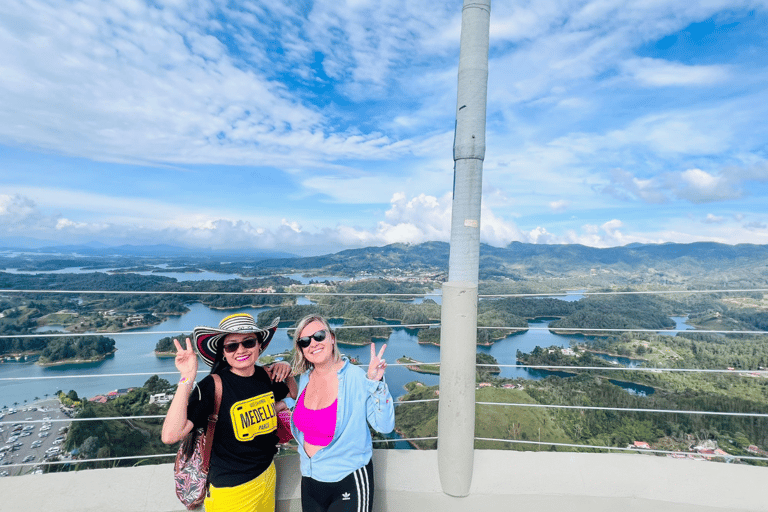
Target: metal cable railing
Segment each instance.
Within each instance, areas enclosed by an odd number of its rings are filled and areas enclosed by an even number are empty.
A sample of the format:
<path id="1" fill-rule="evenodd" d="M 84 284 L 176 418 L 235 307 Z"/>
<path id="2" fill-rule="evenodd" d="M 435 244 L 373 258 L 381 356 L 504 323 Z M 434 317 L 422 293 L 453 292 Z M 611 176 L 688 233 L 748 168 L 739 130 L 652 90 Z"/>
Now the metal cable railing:
<path id="1" fill-rule="evenodd" d="M 184 295 L 188 296 L 207 295 L 242 296 L 301 296 L 305 295 L 320 296 L 350 296 L 354 297 L 363 296 L 421 297 L 440 296 L 440 292 L 422 292 L 404 293 L 382 292 L 326 292 L 307 290 L 284 292 L 266 292 L 246 291 L 242 292 L 220 291 L 178 291 L 156 290 L 61 290 L 39 289 L 0 289 L 0 293 L 19 293 L 28 294 L 32 293 L 51 294 L 88 294 L 163 295 Z M 629 291 L 580 292 L 576 293 L 560 292 L 524 293 L 490 294 L 478 294 L 478 298 L 514 298 L 537 297 L 568 297 L 576 294 L 586 296 L 635 295 L 693 294 L 737 293 L 768 292 L 768 288 L 755 288 L 751 289 L 705 289 L 683 290 L 651 290 Z M 303 285 L 310 288 L 312 285 Z"/>
<path id="2" fill-rule="evenodd" d="M 49 461 L 42 461 L 25 463 L 9 464 L 8 467 L 37 467 L 45 465 L 68 465 L 73 466 L 82 465 L 88 463 L 111 462 L 117 462 L 125 460 L 141 460 L 176 457 L 176 453 L 169 453 L 167 454 L 156 454 L 131 456 L 96 458 Z M 376 439 L 372 440 L 373 444 L 404 442 L 417 441 L 437 440 L 437 437 L 417 437 L 415 438 L 406 438 Z"/>
<path id="3" fill-rule="evenodd" d="M 702 294 L 727 293 L 768 292 L 768 288 L 756 288 L 754 289 L 706 289 L 684 290 L 652 290 L 630 291 L 580 292 L 576 293 L 559 292 L 549 293 L 524 293 L 502 294 L 478 294 L 478 298 L 509 298 L 532 297 L 566 297 L 575 295 L 592 296 L 621 295 L 653 295 L 676 294 Z"/>
<path id="4" fill-rule="evenodd" d="M 115 457 L 88 459 L 45 460 L 26 463 L 22 462 L 4 465 L 9 468 L 18 467 L 38 467 L 48 465 L 78 465 L 87 463 L 106 462 L 117 462 L 125 460 L 138 460 L 175 457 L 176 453 Z M 0 422 L 0 425 L 6 424 L 19 423 L 25 424 L 54 423 L 58 422 L 63 423 L 107 421 L 157 420 L 164 419 L 166 415 L 145 415 L 139 416 L 94 417 L 90 418 L 59 418 L 47 420 L 20 420 Z M 438 437 L 425 437 L 403 438 L 400 437 L 382 440 L 373 440 L 372 443 L 388 443 L 436 440 Z M 409 400 L 405 401 L 399 400 L 393 400 L 396 405 L 436 402 L 440 399 Z"/>
<path id="5" fill-rule="evenodd" d="M 737 459 L 763 461 L 768 461 L 768 457 L 738 455 L 724 454 L 703 454 L 699 452 L 677 451 L 648 448 L 630 447 L 610 447 L 595 445 L 571 444 L 567 443 L 545 442 L 522 440 L 516 440 L 475 437 L 475 441 L 484 441 L 541 446 L 551 446 L 567 448 L 588 449 L 595 449 L 613 451 L 668 454 L 666 455 L 705 458 L 730 459 Z"/>
<path id="6" fill-rule="evenodd" d="M 552 370 L 588 370 L 634 372 L 648 372 L 653 373 L 668 372 L 672 373 L 677 372 L 711 373 L 734 374 L 763 374 L 768 375 L 768 370 L 747 370 L 725 369 L 706 369 L 684 368 L 644 367 L 635 366 L 633 367 L 601 366 L 577 366 L 569 365 L 565 366 L 551 365 L 536 365 L 518 364 L 514 365 L 485 363 L 477 363 L 476 366 L 483 367 L 518 368 Z"/>
<path id="7" fill-rule="evenodd" d="M 435 293 L 347 293 L 302 291 L 288 292 L 202 292 L 83 290 L 23 290 L 3 289 L 0 293 L 17 293 L 118 294 L 143 295 L 149 294 L 198 296 L 203 295 L 261 295 L 310 296 L 399 297 L 426 297 L 440 295 Z M 688 411 L 680 410 L 537 404 L 493 402 L 475 402 L 480 406 L 509 406 L 625 412 L 660 413 L 766 418 L 768 414 L 713 411 Z M 767 374 L 766 370 L 751 370 L 632 367 L 596 367 L 533 365 L 478 364 L 479 367 L 507 367 L 548 370 L 593 371 L 688 372 L 734 374 Z M 478 326 L 478 329 L 519 331 L 528 330 L 545 330 L 558 332 L 599 333 L 625 332 L 640 333 L 674 333 L 681 332 L 696 333 L 765 335 L 765 331 L 751 330 L 647 329 L 613 329 L 581 327 L 577 328 L 501 326 L 497 327 Z M 482 441 L 553 446 L 568 448 L 643 452 L 702 457 L 701 453 L 637 448 L 627 448 L 604 446 L 476 437 L 475 441 Z M 67 333 L 41 333 L 18 335 L 0 335 L 0 339 L 9 338 L 39 338 L 96 336 L 151 335 L 179 334 L 179 331 L 155 331 L 143 333 L 129 332 Z M 768 292 L 768 289 L 682 290 L 601 292 L 578 292 L 582 296 L 599 295 L 667 294 L 728 293 Z M 175 456 L 176 453 L 67 461 L 48 461 L 12 464 L 7 466 L 39 466 L 43 464 L 80 464 L 95 462 L 147 459 Z M 429 328 L 440 327 L 439 322 L 412 324 L 384 324 L 353 326 L 339 326 L 335 329 L 391 328 Z M 165 415 L 92 418 L 68 418 L 49 420 L 53 422 L 137 420 L 146 419 L 162 419 Z M 43 378 L 59 379 L 122 376 L 176 375 L 177 371 L 116 374 L 52 376 Z M 478 298 L 487 298 L 569 296 L 569 293 L 527 293 L 523 294 L 480 294 Z M 707 455 L 707 457 L 767 461 L 768 457 L 725 455 Z M 419 438 L 378 440 L 377 443 L 405 441 L 437 440 L 436 436 Z M 391 363 L 390 366 L 417 366 L 422 365 L 439 366 L 440 363 L 413 362 L 409 363 Z M 436 399 L 395 401 L 397 405 L 440 401 Z M 42 423 L 46 420 L 0 421 L 0 425 L 14 423 Z M 14 378 L 0 378 L 0 381 L 19 381 L 37 379 L 42 377 L 18 377 Z"/>
<path id="8" fill-rule="evenodd" d="M 687 414 L 722 416 L 745 417 L 768 418 L 768 414 L 760 413 L 747 413 L 731 412 L 666 409 L 630 408 L 571 405 L 545 404 L 516 403 L 498 402 L 487 402 L 475 401 L 476 405 L 507 406 L 518 407 L 565 409 L 624 412 L 664 413 Z"/>

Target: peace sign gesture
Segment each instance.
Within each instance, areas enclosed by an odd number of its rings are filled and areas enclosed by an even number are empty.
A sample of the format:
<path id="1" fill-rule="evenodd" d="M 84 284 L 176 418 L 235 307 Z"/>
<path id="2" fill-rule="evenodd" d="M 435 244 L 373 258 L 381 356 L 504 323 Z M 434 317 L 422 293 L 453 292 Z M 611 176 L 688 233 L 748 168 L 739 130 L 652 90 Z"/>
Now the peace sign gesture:
<path id="1" fill-rule="evenodd" d="M 387 345 L 384 343 L 377 355 L 375 349 L 375 345 L 372 341 L 371 346 L 371 358 L 368 369 L 367 374 L 368 379 L 373 380 L 381 380 L 387 366 L 386 362 L 382 357 Z"/>
<path id="2" fill-rule="evenodd" d="M 195 380 L 198 366 L 198 362 L 197 355 L 193 349 L 190 339 L 186 337 L 186 349 L 181 346 L 177 339 L 173 339 L 177 352 L 175 359 L 175 366 L 180 372 L 182 377 L 188 377 L 193 381 Z"/>

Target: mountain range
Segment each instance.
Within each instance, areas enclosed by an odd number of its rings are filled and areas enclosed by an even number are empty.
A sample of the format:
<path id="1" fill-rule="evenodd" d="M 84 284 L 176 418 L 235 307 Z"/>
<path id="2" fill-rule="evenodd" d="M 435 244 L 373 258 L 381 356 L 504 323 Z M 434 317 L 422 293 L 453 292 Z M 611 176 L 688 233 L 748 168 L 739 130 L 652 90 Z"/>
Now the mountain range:
<path id="1" fill-rule="evenodd" d="M 657 274 L 662 278 L 674 280 L 677 276 L 701 276 L 702 280 L 735 280 L 747 278 L 753 281 L 768 276 L 768 245 L 739 244 L 731 245 L 712 242 L 648 244 L 632 244 L 619 247 L 597 248 L 574 244 L 551 245 L 514 242 L 505 247 L 495 247 L 483 244 L 480 248 L 480 278 L 487 279 L 496 277 L 527 278 L 534 276 L 553 276 L 615 273 L 628 275 Z M 173 259 L 177 265 L 182 259 L 212 270 L 225 266 L 241 265 L 273 271 L 309 271 L 327 273 L 373 272 L 393 270 L 443 273 L 448 270 L 450 246 L 445 242 L 428 242 L 419 244 L 400 244 L 344 250 L 326 255 L 303 257 L 277 252 L 219 251 L 194 249 L 165 245 L 139 246 L 128 245 L 107 247 L 94 244 L 78 246 L 54 246 L 25 251 L 25 255 L 45 259 L 47 255 L 61 259 L 68 256 L 87 259 L 105 257 Z"/>

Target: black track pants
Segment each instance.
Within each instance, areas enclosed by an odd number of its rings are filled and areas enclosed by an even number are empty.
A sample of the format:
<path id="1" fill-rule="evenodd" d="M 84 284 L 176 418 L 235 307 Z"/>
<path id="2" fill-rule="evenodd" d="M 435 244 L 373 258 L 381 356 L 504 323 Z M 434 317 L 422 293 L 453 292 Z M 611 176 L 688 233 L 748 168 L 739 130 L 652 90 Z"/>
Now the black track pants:
<path id="1" fill-rule="evenodd" d="M 308 477 L 302 477 L 301 489 L 302 512 L 371 512 L 372 508 L 374 489 L 372 460 L 366 466 L 355 471 L 338 482 L 321 482 Z"/>

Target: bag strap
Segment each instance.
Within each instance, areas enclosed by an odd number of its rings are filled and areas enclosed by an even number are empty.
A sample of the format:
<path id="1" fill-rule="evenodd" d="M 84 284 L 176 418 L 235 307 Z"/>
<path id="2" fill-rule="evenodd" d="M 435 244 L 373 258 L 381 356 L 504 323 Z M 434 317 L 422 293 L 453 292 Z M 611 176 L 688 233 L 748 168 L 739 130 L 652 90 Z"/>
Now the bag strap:
<path id="1" fill-rule="evenodd" d="M 208 418 L 208 424 L 206 429 L 203 459 L 203 469 L 207 474 L 210 463 L 210 455 L 212 447 L 213 438 L 222 398 L 222 385 L 221 378 L 217 373 L 212 375 L 215 386 L 215 400 L 214 411 Z"/>

